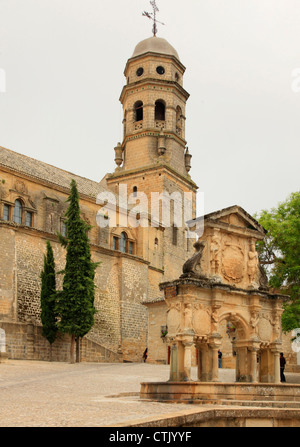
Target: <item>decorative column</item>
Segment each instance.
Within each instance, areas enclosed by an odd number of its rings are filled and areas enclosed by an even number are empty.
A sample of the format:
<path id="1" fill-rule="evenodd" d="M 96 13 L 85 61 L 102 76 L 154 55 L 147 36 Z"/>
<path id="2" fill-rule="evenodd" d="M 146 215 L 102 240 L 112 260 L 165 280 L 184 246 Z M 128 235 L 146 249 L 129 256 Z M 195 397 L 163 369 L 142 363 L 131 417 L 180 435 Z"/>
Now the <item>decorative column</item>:
<path id="1" fill-rule="evenodd" d="M 187 342 L 183 342 L 184 348 L 184 376 L 183 380 L 186 381 L 191 381 L 191 366 L 192 354 L 192 350 L 193 342 L 189 341 Z"/>
<path id="2" fill-rule="evenodd" d="M 170 362 L 170 376 L 169 381 L 182 381 L 185 379 L 184 364 L 184 348 L 182 343 L 178 341 L 173 341 L 171 345 Z"/>
<path id="3" fill-rule="evenodd" d="M 251 348 L 251 373 L 250 371 L 251 382 L 256 383 L 258 382 L 257 375 L 257 349 L 255 348 Z"/>
<path id="4" fill-rule="evenodd" d="M 280 373 L 280 356 L 279 352 L 275 352 L 274 355 L 274 383 L 279 383 L 281 382 Z"/>
<path id="5" fill-rule="evenodd" d="M 211 372 L 212 370 L 211 377 L 211 381 L 215 382 L 219 381 L 218 368 L 218 350 L 220 346 L 222 337 L 221 338 L 220 334 L 215 333 L 214 335 L 210 337 L 209 344 L 210 349 L 211 353 Z"/>
<path id="6" fill-rule="evenodd" d="M 281 343 L 277 343 L 275 342 L 270 346 L 271 348 L 271 352 L 273 356 L 273 366 L 274 370 L 273 375 L 274 380 L 272 381 L 275 383 L 281 383 L 280 370 L 280 349 L 279 345 L 281 345 Z"/>
<path id="7" fill-rule="evenodd" d="M 212 350 L 212 380 L 213 382 L 217 382 L 219 380 L 218 371 L 218 349 L 217 347 L 213 347 Z"/>

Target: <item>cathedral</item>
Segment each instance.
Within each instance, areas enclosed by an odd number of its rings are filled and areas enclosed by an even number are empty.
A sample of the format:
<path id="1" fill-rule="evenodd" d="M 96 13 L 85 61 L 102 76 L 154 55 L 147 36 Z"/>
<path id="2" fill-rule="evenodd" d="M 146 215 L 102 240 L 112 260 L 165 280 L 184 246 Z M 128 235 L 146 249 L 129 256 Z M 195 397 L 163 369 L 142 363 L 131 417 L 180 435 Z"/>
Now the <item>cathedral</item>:
<path id="1" fill-rule="evenodd" d="M 57 232 L 66 235 L 65 215 L 71 180 L 76 181 L 80 199 L 81 216 L 91 227 L 89 232 L 92 260 L 100 263 L 96 271 L 95 323 L 91 331 L 80 342 L 80 356 L 82 361 L 103 362 L 141 362 L 147 347 L 149 362 L 169 364 L 171 355 L 168 343 L 168 313 L 163 284 L 173 284 L 193 263 L 196 237 L 202 239 L 201 223 L 205 225 L 202 247 L 206 246 L 206 254 L 202 260 L 211 278 L 234 289 L 241 287 L 251 294 L 251 288 L 263 291 L 266 284 L 258 264 L 255 241 L 263 238 L 266 232 L 248 213 L 236 205 L 197 219 L 196 208 L 197 186 L 190 176 L 191 156 L 185 138 L 186 103 L 190 95 L 183 87 L 185 69 L 176 50 L 165 39 L 153 36 L 137 44 L 125 67 L 125 84 L 120 95 L 123 112 L 123 140 L 110 152 L 117 165 L 113 173 L 108 173 L 98 182 L 87 179 L 0 146 L 0 247 L 2 255 L 0 273 L 0 353 L 5 351 L 10 359 L 50 360 L 49 342 L 43 337 L 40 315 L 41 274 L 47 239 L 51 242 L 55 258 L 58 288 L 62 287 L 62 276 L 58 273 L 65 268 L 65 250 L 59 242 Z M 224 319 L 219 329 L 222 336 L 223 367 L 233 367 L 232 338 L 235 330 L 233 317 L 229 311 L 231 321 Z M 52 360 L 59 361 L 70 361 L 70 339 L 60 334 L 52 346 Z M 286 336 L 282 348 L 291 360 L 295 357 L 290 348 L 290 338 Z M 197 349 L 190 354 L 194 364 L 197 360 Z M 265 318 L 265 327 L 275 324 Z M 175 285 L 170 293 L 178 294 Z M 209 317 L 213 321 L 213 311 Z"/>
<path id="2" fill-rule="evenodd" d="M 185 222 L 185 217 L 196 218 L 196 196 L 197 186 L 190 177 L 191 159 L 185 140 L 185 109 L 189 94 L 183 87 L 184 67 L 177 52 L 165 39 L 154 36 L 139 42 L 124 69 L 125 81 L 120 97 L 123 108 L 123 140 L 112 151 L 116 165 L 115 172 L 106 174 L 98 183 L 2 147 L 0 151 L 0 242 L 2 255 L 0 275 L 0 327 L 5 335 L 6 348 L 9 358 L 47 360 L 49 355 L 48 342 L 41 336 L 40 305 L 41 272 L 47 239 L 51 242 L 54 251 L 57 273 L 64 268 L 65 250 L 58 241 L 57 233 L 66 234 L 65 215 L 71 180 L 76 180 L 79 193 L 82 218 L 92 226 L 89 236 L 93 261 L 101 263 L 96 272 L 95 325 L 81 342 L 81 359 L 93 361 L 141 361 L 144 350 L 148 347 L 150 361 L 167 362 L 168 353 L 161 336 L 166 329 L 162 292 L 158 289 L 161 282 L 175 279 L 181 273 L 182 265 L 193 253 L 193 242 Z M 54 360 L 68 360 L 69 353 L 68 338 L 60 336 L 55 342 L 52 351 Z M 150 349 L 148 337 L 149 325 L 157 331 L 155 349 Z M 160 317 L 150 322 L 151 306 L 162 305 Z M 116 197 L 113 217 L 106 197 Z M 57 281 L 60 288 L 62 280 L 58 273 Z M 129 217 L 134 213 L 132 225 Z M 132 206 L 143 203 L 148 206 Z"/>

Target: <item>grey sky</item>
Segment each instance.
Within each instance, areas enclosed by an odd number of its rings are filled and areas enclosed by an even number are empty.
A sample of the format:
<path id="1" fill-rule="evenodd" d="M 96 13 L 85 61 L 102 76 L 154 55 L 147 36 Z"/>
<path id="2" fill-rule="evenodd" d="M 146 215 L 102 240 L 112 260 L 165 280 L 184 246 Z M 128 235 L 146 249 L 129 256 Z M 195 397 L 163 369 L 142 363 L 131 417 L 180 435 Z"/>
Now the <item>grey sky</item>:
<path id="1" fill-rule="evenodd" d="M 187 107 L 186 136 L 188 147 L 193 156 L 191 176 L 205 195 L 205 213 L 236 204 L 250 213 L 275 206 L 292 192 L 299 189 L 300 107 L 300 93 L 292 90 L 292 71 L 300 66 L 300 0 L 156 0 L 160 10 L 158 19 L 167 24 L 158 28 L 158 36 L 166 38 L 178 51 L 181 61 L 187 67 L 183 86 L 190 94 Z M 125 82 L 123 70 L 137 43 L 151 35 L 151 22 L 141 14 L 143 10 L 152 10 L 148 0 L 0 0 L 0 67 L 6 74 L 6 93 L 0 93 L 0 145 L 83 176 L 100 181 L 105 174 L 115 169 L 113 148 L 122 137 L 122 112 L 118 97 Z"/>

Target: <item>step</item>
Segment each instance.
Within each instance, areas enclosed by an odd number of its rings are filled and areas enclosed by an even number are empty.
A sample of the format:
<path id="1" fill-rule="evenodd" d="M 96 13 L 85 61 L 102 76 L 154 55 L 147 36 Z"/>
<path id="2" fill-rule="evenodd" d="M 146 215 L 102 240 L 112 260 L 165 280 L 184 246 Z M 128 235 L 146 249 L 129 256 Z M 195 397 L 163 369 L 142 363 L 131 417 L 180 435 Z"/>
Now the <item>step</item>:
<path id="1" fill-rule="evenodd" d="M 275 401 L 263 400 L 265 401 L 259 400 L 241 400 L 221 399 L 216 400 L 201 400 L 201 404 L 218 405 L 236 406 L 257 407 L 262 407 L 285 408 L 300 408 L 300 402 L 294 401 Z M 198 400 L 197 404 L 200 402 Z"/>

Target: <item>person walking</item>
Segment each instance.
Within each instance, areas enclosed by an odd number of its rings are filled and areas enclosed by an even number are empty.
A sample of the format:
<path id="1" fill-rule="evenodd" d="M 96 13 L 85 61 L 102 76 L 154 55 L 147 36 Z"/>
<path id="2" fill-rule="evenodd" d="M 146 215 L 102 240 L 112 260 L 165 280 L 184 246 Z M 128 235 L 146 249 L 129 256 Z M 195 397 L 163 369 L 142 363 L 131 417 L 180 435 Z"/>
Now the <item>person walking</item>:
<path id="1" fill-rule="evenodd" d="M 143 358 L 144 362 L 146 362 L 148 354 L 147 355 L 148 349 L 146 348 L 143 354 Z"/>
<path id="2" fill-rule="evenodd" d="M 218 351 L 218 367 L 221 368 L 222 368 L 222 353 L 219 349 Z"/>
<path id="3" fill-rule="evenodd" d="M 284 371 L 286 363 L 286 360 L 283 353 L 280 353 L 280 370 L 281 382 L 286 382 L 286 377 L 285 379 Z"/>

